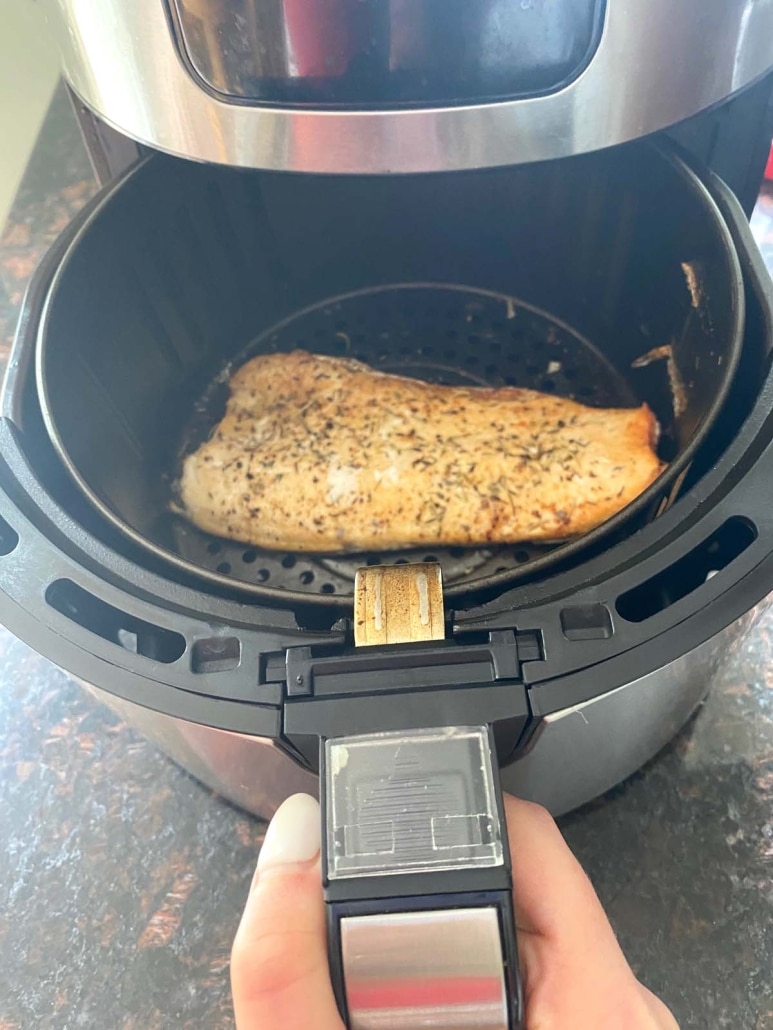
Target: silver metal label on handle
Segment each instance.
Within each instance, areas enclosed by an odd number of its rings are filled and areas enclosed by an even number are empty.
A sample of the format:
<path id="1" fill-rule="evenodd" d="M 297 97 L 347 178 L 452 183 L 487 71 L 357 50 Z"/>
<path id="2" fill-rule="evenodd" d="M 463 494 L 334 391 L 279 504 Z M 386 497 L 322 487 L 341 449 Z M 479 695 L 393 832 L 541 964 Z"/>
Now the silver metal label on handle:
<path id="1" fill-rule="evenodd" d="M 399 913 L 346 918 L 341 921 L 342 956 L 346 975 L 346 991 L 351 1030 L 415 1030 L 419 1028 L 493 1030 L 508 1030 L 508 996 L 503 973 L 503 957 L 497 911 L 493 908 Z"/>

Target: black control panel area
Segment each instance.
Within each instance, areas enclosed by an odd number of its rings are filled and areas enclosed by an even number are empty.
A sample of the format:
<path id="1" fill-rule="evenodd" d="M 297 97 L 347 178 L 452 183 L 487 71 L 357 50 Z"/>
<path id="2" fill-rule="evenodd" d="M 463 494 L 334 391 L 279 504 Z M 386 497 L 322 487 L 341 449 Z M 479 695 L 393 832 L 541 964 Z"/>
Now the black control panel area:
<path id="1" fill-rule="evenodd" d="M 579 75 L 595 52 L 602 29 L 605 0 L 285 0 L 281 4 L 267 0 L 170 0 L 170 12 L 182 54 L 194 75 L 211 90 L 236 100 L 266 103 L 374 107 L 433 103 L 447 105 L 515 98 L 555 91 Z"/>

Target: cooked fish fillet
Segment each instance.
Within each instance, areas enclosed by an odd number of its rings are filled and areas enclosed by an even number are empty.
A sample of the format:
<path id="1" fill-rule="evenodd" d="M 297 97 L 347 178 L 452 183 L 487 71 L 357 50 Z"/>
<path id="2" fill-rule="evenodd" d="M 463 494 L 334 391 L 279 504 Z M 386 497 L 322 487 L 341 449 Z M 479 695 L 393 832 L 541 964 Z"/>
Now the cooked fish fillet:
<path id="1" fill-rule="evenodd" d="M 183 461 L 181 497 L 189 518 L 203 530 L 265 548 L 317 552 L 353 552 L 431 546 L 473 545 L 562 539 L 588 531 L 624 507 L 651 483 L 662 467 L 654 450 L 658 424 L 646 405 L 636 409 L 594 409 L 566 399 L 518 388 L 449 387 L 378 372 L 357 361 L 296 352 L 255 357 L 233 374 L 226 413 L 209 440 Z"/>

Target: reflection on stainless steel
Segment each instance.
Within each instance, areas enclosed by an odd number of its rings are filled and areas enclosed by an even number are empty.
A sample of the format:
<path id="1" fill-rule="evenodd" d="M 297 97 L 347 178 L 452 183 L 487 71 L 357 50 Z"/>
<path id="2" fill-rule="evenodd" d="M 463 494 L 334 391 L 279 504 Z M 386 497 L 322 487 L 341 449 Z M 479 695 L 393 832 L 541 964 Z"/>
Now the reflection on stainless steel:
<path id="1" fill-rule="evenodd" d="M 556 815 L 569 811 L 600 795 L 640 768 L 673 738 L 708 692 L 716 675 L 773 599 L 772 595 L 767 600 L 703 644 L 651 673 L 581 704 L 554 713 L 543 721 L 528 754 L 501 772 L 502 787 L 508 792 L 543 805 Z"/>
<path id="2" fill-rule="evenodd" d="M 231 732 L 183 720 L 140 706 L 80 681 L 82 686 L 157 745 L 175 761 L 195 777 L 233 803 L 268 820 L 286 798 L 298 792 L 318 795 L 318 777 L 300 766 L 270 740 Z"/>
<path id="3" fill-rule="evenodd" d="M 415 1030 L 420 1027 L 441 1030 L 506 1030 L 509 1023 L 498 917 L 495 908 L 461 909 L 351 917 L 341 919 L 341 941 L 348 1010 L 352 1030 Z"/>
<path id="4" fill-rule="evenodd" d="M 584 72 L 567 88 L 546 96 L 497 103 L 428 109 L 349 111 L 257 107 L 222 101 L 202 90 L 179 58 L 162 0 L 100 0 L 99 4 L 73 0 L 46 0 L 61 50 L 66 75 L 81 98 L 110 123 L 134 138 L 164 150 L 198 159 L 249 167 L 303 171 L 361 173 L 410 172 L 482 167 L 549 159 L 609 146 L 656 131 L 700 111 L 755 80 L 773 65 L 773 2 L 748 0 L 610 0 L 600 47 Z"/>

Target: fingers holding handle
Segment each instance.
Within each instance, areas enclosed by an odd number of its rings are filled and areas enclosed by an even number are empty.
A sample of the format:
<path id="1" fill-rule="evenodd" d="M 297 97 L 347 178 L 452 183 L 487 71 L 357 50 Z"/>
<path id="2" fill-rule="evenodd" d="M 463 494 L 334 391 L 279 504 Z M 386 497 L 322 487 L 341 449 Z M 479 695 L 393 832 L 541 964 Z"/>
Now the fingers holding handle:
<path id="1" fill-rule="evenodd" d="M 537 806 L 506 797 L 505 804 L 512 855 L 513 889 L 526 999 L 526 1027 L 627 1030 L 679 1030 L 665 1005 L 638 983 L 626 961 L 594 889 L 548 813 Z M 280 808 L 268 830 L 247 904 L 233 947 L 231 972 L 237 1030 L 344 1030 L 331 985 L 326 944 L 325 910 L 320 869 L 320 812 L 318 802 L 306 795 L 295 795 Z"/>
<path id="2" fill-rule="evenodd" d="M 319 860 L 321 822 L 319 804 L 308 795 L 294 795 L 282 805 L 269 826 L 246 907 L 234 942 L 231 964 L 231 978 L 237 1030 L 345 1030 L 338 1013 L 330 981 L 326 942 L 325 917 Z"/>
<path id="3" fill-rule="evenodd" d="M 549 813 L 541 807 L 505 795 L 505 805 L 512 860 L 513 891 L 520 958 L 522 963 L 528 1027 L 580 1030 L 679 1030 L 676 1022 L 665 1005 L 637 981 L 621 949 L 596 892 Z"/>

